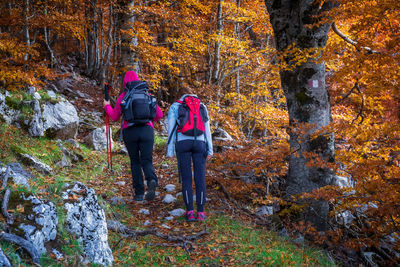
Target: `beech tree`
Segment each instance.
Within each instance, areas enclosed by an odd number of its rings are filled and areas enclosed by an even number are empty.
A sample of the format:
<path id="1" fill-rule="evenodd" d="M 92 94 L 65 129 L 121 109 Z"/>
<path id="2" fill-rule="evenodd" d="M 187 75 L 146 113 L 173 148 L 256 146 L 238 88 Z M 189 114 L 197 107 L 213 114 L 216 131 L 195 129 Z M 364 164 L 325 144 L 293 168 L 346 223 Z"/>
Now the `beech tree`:
<path id="1" fill-rule="evenodd" d="M 334 162 L 334 135 L 327 131 L 316 132 L 331 124 L 331 108 L 328 93 L 325 82 L 325 63 L 319 61 L 321 51 L 327 43 L 330 24 L 324 23 L 317 25 L 319 16 L 332 7 L 332 3 L 326 2 L 321 5 L 313 0 L 301 0 L 297 1 L 285 0 L 265 0 L 270 15 L 270 19 L 274 32 L 277 50 L 282 54 L 282 67 L 280 71 L 281 85 L 285 94 L 289 118 L 290 147 L 292 152 L 289 159 L 289 168 L 287 180 L 287 195 L 293 195 L 308 192 L 326 185 L 330 184 L 334 176 L 332 171 L 329 167 L 309 166 L 310 157 L 319 157 L 328 162 Z M 305 214 L 305 219 L 313 223 L 320 229 L 325 229 L 329 210 L 328 202 L 322 201 L 311 201 L 310 207 Z M 304 54 L 299 59 L 295 56 L 299 54 Z"/>

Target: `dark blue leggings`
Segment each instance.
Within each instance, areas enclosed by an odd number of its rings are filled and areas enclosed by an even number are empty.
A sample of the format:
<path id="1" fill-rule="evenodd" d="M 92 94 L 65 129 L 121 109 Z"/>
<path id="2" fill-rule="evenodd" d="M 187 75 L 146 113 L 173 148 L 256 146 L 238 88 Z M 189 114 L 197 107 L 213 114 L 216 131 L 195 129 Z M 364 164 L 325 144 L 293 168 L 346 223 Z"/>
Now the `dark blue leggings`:
<path id="1" fill-rule="evenodd" d="M 135 190 L 135 195 L 144 195 L 144 185 L 143 176 L 142 169 L 143 171 L 147 182 L 154 179 L 157 183 L 157 177 L 154 170 L 153 163 L 153 159 L 152 152 L 153 154 L 154 134 L 154 130 L 151 126 L 147 125 L 141 125 L 137 126 L 132 126 L 127 128 L 123 130 L 123 139 L 129 155 L 131 164 L 131 169 L 133 181 L 133 186 Z"/>
<path id="2" fill-rule="evenodd" d="M 183 197 L 187 210 L 193 210 L 193 203 L 192 180 L 192 160 L 193 162 L 194 179 L 195 181 L 197 212 L 204 212 L 204 207 L 206 200 L 206 187 L 205 183 L 206 161 L 206 145 L 204 141 L 192 140 L 185 140 L 176 142 L 176 149 L 178 162 L 178 166 L 182 179 L 182 191 Z"/>

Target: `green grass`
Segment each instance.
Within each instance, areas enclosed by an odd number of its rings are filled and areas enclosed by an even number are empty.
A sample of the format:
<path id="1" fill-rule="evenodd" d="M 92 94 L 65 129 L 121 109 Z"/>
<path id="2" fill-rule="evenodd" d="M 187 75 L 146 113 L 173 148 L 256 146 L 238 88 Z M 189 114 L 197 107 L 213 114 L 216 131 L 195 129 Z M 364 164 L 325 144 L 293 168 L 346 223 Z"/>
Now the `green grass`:
<path id="1" fill-rule="evenodd" d="M 200 259 L 198 263 L 203 264 L 217 264 L 228 263 L 241 266 L 247 265 L 258 266 L 300 266 L 305 264 L 311 266 L 331 266 L 333 265 L 327 256 L 323 254 L 320 250 L 305 246 L 298 246 L 278 236 L 274 233 L 263 230 L 257 230 L 231 218 L 224 216 L 216 216 L 209 219 L 210 228 L 215 236 L 213 240 L 209 241 L 205 244 L 211 252 L 219 256 L 206 256 Z"/>
<path id="2" fill-rule="evenodd" d="M 160 136 L 159 135 L 155 135 L 154 140 L 154 145 L 158 148 L 163 148 L 167 146 L 167 141 L 168 141 L 166 137 Z"/>

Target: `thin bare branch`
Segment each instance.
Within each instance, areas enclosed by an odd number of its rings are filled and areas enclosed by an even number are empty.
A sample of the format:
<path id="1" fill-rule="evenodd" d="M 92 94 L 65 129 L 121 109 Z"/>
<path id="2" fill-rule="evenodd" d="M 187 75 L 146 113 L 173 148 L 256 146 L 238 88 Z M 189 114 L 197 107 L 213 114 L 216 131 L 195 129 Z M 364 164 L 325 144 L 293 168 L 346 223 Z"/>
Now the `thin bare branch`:
<path id="1" fill-rule="evenodd" d="M 361 48 L 367 51 L 372 54 L 373 53 L 378 53 L 380 52 L 370 49 L 372 48 L 366 47 L 362 47 L 364 46 L 359 47 L 357 42 L 351 39 L 341 32 L 337 27 L 336 23 L 334 21 L 332 24 L 332 30 L 340 37 L 346 42 L 351 44 L 357 48 L 358 51 L 360 47 Z"/>

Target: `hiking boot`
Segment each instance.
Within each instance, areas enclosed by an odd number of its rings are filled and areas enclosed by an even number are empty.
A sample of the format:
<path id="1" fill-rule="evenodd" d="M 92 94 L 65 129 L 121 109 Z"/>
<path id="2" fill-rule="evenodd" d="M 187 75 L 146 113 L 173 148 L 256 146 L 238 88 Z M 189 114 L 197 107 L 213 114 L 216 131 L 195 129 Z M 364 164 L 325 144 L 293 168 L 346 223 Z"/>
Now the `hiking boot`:
<path id="1" fill-rule="evenodd" d="M 197 220 L 200 221 L 205 221 L 207 217 L 206 213 L 204 212 L 198 212 L 198 215 Z"/>
<path id="2" fill-rule="evenodd" d="M 145 196 L 145 199 L 149 201 L 153 200 L 155 197 L 155 191 L 157 184 L 155 180 L 150 180 L 148 184 L 148 190 Z"/>
<path id="3" fill-rule="evenodd" d="M 143 195 L 135 195 L 134 198 L 135 201 L 143 201 L 144 197 Z"/>
<path id="4" fill-rule="evenodd" d="M 194 211 L 192 210 L 188 211 L 185 211 L 184 215 L 187 221 L 190 222 L 196 221 L 195 217 L 194 216 Z"/>

